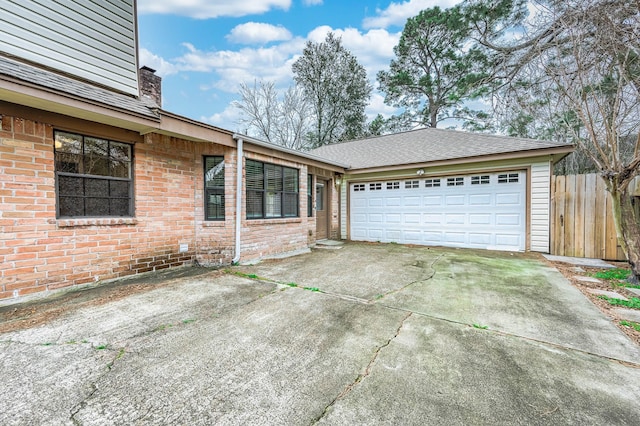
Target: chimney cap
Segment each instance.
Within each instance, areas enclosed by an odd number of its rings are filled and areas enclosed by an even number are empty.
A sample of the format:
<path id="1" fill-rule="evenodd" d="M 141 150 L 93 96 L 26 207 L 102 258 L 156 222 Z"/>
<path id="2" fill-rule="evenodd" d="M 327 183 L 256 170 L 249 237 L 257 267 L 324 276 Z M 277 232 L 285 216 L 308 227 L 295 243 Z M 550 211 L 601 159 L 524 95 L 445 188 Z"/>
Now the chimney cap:
<path id="1" fill-rule="evenodd" d="M 150 71 L 148 72 L 155 73 L 156 71 L 156 70 L 149 67 L 145 65 L 141 67 L 141 70 Z"/>

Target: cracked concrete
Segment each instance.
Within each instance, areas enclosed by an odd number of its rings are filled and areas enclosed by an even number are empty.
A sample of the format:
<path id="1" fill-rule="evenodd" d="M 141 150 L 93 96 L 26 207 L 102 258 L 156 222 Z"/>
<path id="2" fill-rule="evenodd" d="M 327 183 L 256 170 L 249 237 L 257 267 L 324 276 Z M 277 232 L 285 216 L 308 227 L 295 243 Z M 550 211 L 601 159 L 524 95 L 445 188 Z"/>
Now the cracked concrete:
<path id="1" fill-rule="evenodd" d="M 242 275 L 200 274 L 99 306 L 79 308 L 46 325 L 0 334 L 0 424 L 15 425 L 48 424 L 104 425 L 109 424 L 316 424 L 331 425 L 356 424 L 634 424 L 640 414 L 636 395 L 640 394 L 640 356 L 637 347 L 580 294 L 575 294 L 562 276 L 532 255 L 365 244 L 347 244 L 339 251 L 319 250 L 307 255 L 232 269 Z M 264 279 L 248 279 L 245 274 L 254 274 Z M 473 328 L 476 323 L 489 329 Z"/>
<path id="2" fill-rule="evenodd" d="M 372 357 L 364 369 L 362 373 L 357 376 L 353 382 L 348 384 L 337 397 L 332 400 L 325 408 L 320 416 L 312 422 L 313 425 L 321 421 L 336 402 L 345 397 L 361 382 L 370 375 L 372 367 L 382 350 L 390 344 L 399 334 L 407 319 L 413 314 L 407 313 L 400 323 L 393 336 L 375 350 Z"/>

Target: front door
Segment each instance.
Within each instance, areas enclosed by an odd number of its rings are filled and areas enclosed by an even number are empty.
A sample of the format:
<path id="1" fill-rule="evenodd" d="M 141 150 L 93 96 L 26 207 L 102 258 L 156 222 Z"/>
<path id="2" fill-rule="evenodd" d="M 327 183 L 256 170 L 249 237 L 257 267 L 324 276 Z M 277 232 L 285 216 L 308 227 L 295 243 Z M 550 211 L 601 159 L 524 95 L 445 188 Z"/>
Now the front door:
<path id="1" fill-rule="evenodd" d="M 328 186 L 327 181 L 318 179 L 316 183 L 316 238 L 320 240 L 328 238 L 328 221 L 329 217 L 327 197 L 328 191 Z"/>

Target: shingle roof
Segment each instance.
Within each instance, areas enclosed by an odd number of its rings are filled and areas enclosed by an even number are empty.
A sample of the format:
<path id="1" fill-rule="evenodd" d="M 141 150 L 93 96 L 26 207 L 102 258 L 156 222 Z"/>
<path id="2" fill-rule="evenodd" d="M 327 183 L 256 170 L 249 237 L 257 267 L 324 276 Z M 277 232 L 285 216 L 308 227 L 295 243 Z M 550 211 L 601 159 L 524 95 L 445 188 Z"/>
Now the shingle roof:
<path id="1" fill-rule="evenodd" d="M 566 148 L 569 152 L 573 145 L 564 143 L 492 135 L 440 129 L 428 128 L 323 146 L 309 152 L 314 155 L 347 164 L 354 169 L 426 163 L 438 161 L 451 160 L 553 148 Z"/>
<path id="2" fill-rule="evenodd" d="M 157 106 L 148 100 L 140 99 L 106 89 L 27 64 L 0 56 L 0 76 L 6 76 L 39 86 L 78 97 L 91 102 L 152 118 L 159 118 L 158 114 L 154 110 Z"/>

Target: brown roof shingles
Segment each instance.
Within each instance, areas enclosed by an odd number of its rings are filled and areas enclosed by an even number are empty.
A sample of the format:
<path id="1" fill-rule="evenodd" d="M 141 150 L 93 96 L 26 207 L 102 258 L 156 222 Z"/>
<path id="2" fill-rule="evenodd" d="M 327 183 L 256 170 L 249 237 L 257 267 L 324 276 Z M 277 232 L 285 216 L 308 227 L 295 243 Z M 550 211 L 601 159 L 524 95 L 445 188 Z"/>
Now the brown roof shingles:
<path id="1" fill-rule="evenodd" d="M 311 151 L 314 155 L 348 164 L 351 169 L 358 169 L 415 164 L 452 160 L 554 148 L 565 148 L 569 153 L 574 147 L 570 144 L 546 141 L 449 130 L 427 128 L 394 134 L 333 144 L 320 147 Z"/>
<path id="2" fill-rule="evenodd" d="M 148 101 L 103 88 L 87 83 L 31 65 L 0 56 L 0 76 L 7 76 L 35 85 L 47 88 L 54 91 L 68 94 L 89 101 L 151 118 L 158 119 L 158 113 L 154 110 L 158 107 Z"/>

